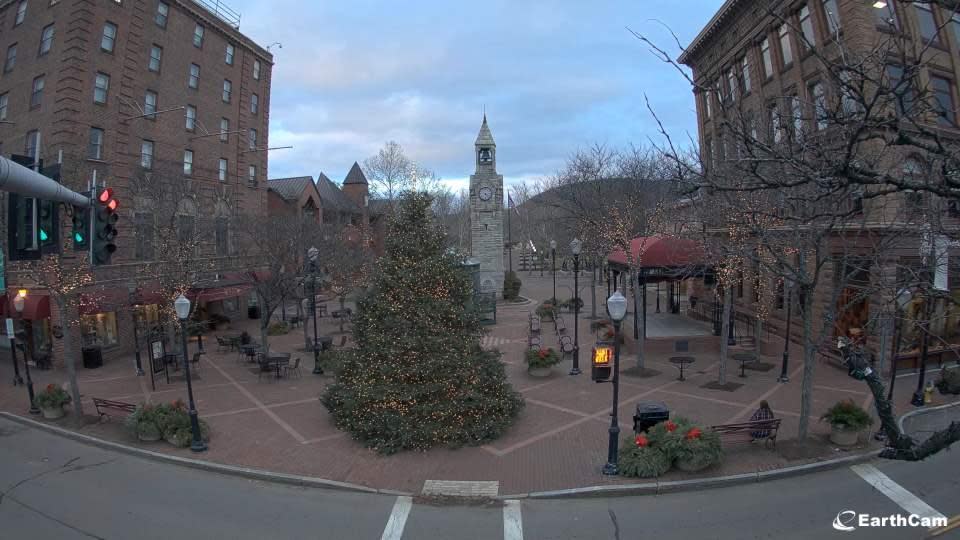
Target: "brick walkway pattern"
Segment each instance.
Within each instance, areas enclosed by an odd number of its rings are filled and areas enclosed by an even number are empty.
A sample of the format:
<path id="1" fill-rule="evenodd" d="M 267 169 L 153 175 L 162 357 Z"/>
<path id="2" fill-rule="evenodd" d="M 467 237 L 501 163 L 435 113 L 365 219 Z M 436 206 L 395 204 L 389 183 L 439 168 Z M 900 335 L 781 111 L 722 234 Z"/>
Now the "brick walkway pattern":
<path id="1" fill-rule="evenodd" d="M 502 438 L 480 447 L 411 452 L 385 457 L 369 451 L 335 428 L 318 397 L 333 377 L 312 375 L 312 353 L 297 351 L 304 344 L 302 329 L 271 339 L 272 350 L 291 351 L 302 359 L 302 378 L 259 379 L 254 369 L 234 352 L 218 352 L 212 335 L 203 340 L 207 351 L 193 387 L 199 413 L 212 427 L 211 449 L 200 457 L 216 462 L 419 493 L 427 480 L 499 482 L 499 493 L 506 494 L 632 482 L 637 479 L 609 478 L 599 474 L 606 457 L 612 385 L 592 383 L 589 376 L 589 350 L 594 338 L 589 329 L 590 290 L 581 280 L 586 305 L 580 323 L 582 376 L 568 376 L 569 360 L 556 367 L 547 379 L 530 378 L 523 362 L 528 312 L 536 306 L 500 306 L 497 321 L 482 345 L 501 350 L 511 382 L 523 395 L 527 405 L 517 422 Z M 709 425 L 747 420 L 762 399 L 769 401 L 777 416 L 783 418 L 780 446 L 796 435 L 799 418 L 801 350 L 792 351 L 790 383 L 778 384 L 780 358 L 763 358 L 777 367 L 766 372 L 748 371 L 746 380 L 739 378 L 736 361 L 728 366 L 728 381 L 744 384 L 733 392 L 701 388 L 703 384 L 716 380 L 719 355 L 712 350 L 692 350 L 697 362 L 687 370 L 685 382 L 677 380 L 677 369 L 666 360 L 671 354 L 649 344 L 647 366 L 661 373 L 650 378 L 621 377 L 619 416 L 623 437 L 632 436 L 632 416 L 637 402 L 644 400 L 664 401 L 672 412 Z M 185 382 L 158 383 L 156 392 L 150 389 L 149 377 L 135 377 L 132 358 L 92 370 L 81 369 L 81 387 L 86 415 L 94 415 L 93 396 L 132 402 L 160 402 L 186 398 Z M 866 386 L 826 363 L 818 363 L 815 376 L 814 413 L 811 423 L 815 440 L 822 441 L 829 428 L 816 419 L 837 400 L 851 398 L 865 407 L 873 406 Z M 778 451 L 745 444 L 728 448 L 723 463 L 701 474 L 718 475 L 745 473 L 793 464 Z M 88 434 L 177 455 L 196 457 L 187 450 L 175 449 L 164 443 L 138 443 L 125 431 L 119 418 L 81 428 Z M 708 335 L 710 327 L 668 314 L 649 314 L 650 325 L 660 336 L 673 330 Z M 26 390 L 5 385 L 0 390 L 0 409 L 26 415 Z M 553 294 L 550 277 L 521 275 L 524 295 L 536 300 Z M 910 376 L 898 379 L 895 400 L 898 413 L 904 413 L 917 378 Z M 35 387 L 67 381 L 63 371 L 34 371 Z M 558 276 L 558 295 L 565 298 L 574 280 L 567 274 Z M 624 369 L 635 364 L 631 335 L 621 358 Z M 557 338 L 551 323 L 543 323 L 544 344 L 557 347 Z M 254 330 L 256 321 L 239 321 L 229 333 Z M 335 335 L 335 320 L 324 318 L 320 332 Z M 680 480 L 690 476 L 673 470 L 665 479 Z M 11 366 L 1 365 L 2 381 L 7 382 Z M 573 314 L 564 315 L 572 336 Z M 597 298 L 605 296 L 606 285 L 598 285 Z M 935 404 L 944 402 L 944 396 L 935 395 Z M 629 318 L 623 327 L 633 328 Z"/>

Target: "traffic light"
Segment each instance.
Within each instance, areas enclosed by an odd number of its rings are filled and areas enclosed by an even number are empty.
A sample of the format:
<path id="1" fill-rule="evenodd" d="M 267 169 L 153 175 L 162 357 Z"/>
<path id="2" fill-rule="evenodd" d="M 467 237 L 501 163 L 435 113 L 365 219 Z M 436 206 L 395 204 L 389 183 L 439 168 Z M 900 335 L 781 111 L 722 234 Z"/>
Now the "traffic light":
<path id="1" fill-rule="evenodd" d="M 90 245 L 89 241 L 90 227 L 90 208 L 85 208 L 73 206 L 73 225 L 71 237 L 73 245 L 75 251 L 82 252 L 89 250 Z"/>
<path id="2" fill-rule="evenodd" d="M 38 233 L 39 245 L 43 248 L 56 245 L 58 239 L 57 228 L 56 210 L 57 204 L 51 201 L 38 200 L 37 203 L 39 208 L 38 217 Z"/>
<path id="3" fill-rule="evenodd" d="M 116 225 L 119 218 L 117 211 L 119 203 L 113 196 L 112 188 L 106 188 L 98 195 L 94 209 L 95 215 L 94 234 L 92 239 L 93 243 L 93 265 L 109 264 L 112 255 L 116 250 L 115 239 L 118 233 Z"/>
<path id="4" fill-rule="evenodd" d="M 613 348 L 608 346 L 599 346 L 592 349 L 591 374 L 592 380 L 598 382 L 605 382 L 609 380 L 611 375 L 611 365 L 613 358 Z"/>

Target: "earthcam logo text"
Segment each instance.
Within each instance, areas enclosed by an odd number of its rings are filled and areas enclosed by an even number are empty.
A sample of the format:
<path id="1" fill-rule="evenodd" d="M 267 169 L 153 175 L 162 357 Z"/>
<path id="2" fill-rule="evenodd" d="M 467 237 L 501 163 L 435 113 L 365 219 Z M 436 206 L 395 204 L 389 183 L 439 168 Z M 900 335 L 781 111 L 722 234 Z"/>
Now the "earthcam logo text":
<path id="1" fill-rule="evenodd" d="M 897 514 L 886 516 L 872 516 L 868 514 L 863 514 L 850 510 L 846 510 L 838 513 L 832 524 L 833 528 L 840 531 L 849 532 L 859 527 L 922 527 L 929 528 L 946 526 L 948 521 L 945 517 L 927 517 L 914 514 L 907 515 Z"/>

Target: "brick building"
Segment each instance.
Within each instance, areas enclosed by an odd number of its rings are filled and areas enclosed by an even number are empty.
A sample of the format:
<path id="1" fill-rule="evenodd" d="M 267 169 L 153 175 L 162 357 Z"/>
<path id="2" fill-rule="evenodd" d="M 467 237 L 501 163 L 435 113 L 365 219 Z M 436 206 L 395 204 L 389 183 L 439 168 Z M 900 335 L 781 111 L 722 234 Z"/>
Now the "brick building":
<path id="1" fill-rule="evenodd" d="M 133 351 L 133 320 L 137 319 L 141 332 L 156 327 L 158 304 L 170 302 L 144 274 L 144 266 L 156 258 L 156 223 L 175 220 L 180 231 L 197 232 L 199 222 L 210 223 L 209 234 L 196 251 L 209 262 L 188 294 L 203 312 L 246 317 L 247 288 L 230 279 L 230 270 L 246 266 L 237 257 L 236 225 L 245 216 L 267 215 L 267 156 L 272 54 L 239 32 L 239 16 L 219 1 L 215 7 L 203 1 L 157 0 L 12 0 L 0 2 L 0 47 L 5 60 L 0 82 L 0 154 L 39 157 L 45 166 L 60 162 L 63 184 L 77 191 L 109 186 L 120 201 L 117 248 L 110 264 L 96 267 L 90 301 L 80 310 L 79 345 L 100 348 L 106 361 Z M 25 342 L 31 356 L 42 357 L 51 351 L 54 362 L 61 361 L 63 321 L 43 289 L 36 286 L 20 259 L 37 259 L 41 251 L 73 256 L 72 248 L 59 241 L 41 249 L 25 227 L 34 208 L 30 199 L 2 194 L 7 289 L 30 289 L 24 316 Z M 162 184 L 177 184 L 178 201 L 164 201 L 150 188 Z M 60 239 L 71 229 L 67 210 L 59 208 Z M 9 301 L 3 303 L 7 315 L 12 312 Z"/>
<path id="2" fill-rule="evenodd" d="M 679 59 L 693 70 L 702 163 L 707 172 L 739 159 L 743 136 L 771 146 L 793 144 L 796 149 L 806 140 L 830 135 L 835 115 L 864 115 L 863 108 L 848 97 L 844 70 L 829 67 L 866 58 L 882 61 L 881 82 L 866 85 L 862 95 L 872 95 L 878 84 L 896 88 L 911 66 L 916 67 L 915 80 L 897 90 L 907 103 L 922 91 L 929 96 L 929 110 L 909 112 L 890 104 L 888 113 L 902 126 L 907 116 L 930 128 L 945 141 L 958 141 L 957 82 L 960 75 L 960 16 L 936 4 L 864 0 L 831 0 L 785 1 L 727 0 Z M 870 346 L 885 358 L 891 349 L 893 325 L 879 314 L 893 303 L 890 295 L 877 294 L 852 304 L 848 301 L 871 283 L 898 281 L 900 269 L 920 266 L 921 235 L 915 228 L 901 247 L 886 254 L 884 261 L 854 272 L 839 258 L 823 272 L 823 283 L 813 294 L 814 317 L 835 316 L 833 335 L 866 330 Z M 933 214 L 948 207 L 928 194 L 908 193 L 866 198 L 853 192 L 845 200 L 859 231 L 886 231 L 904 235 L 918 214 Z M 779 282 L 759 339 L 762 351 L 772 354 L 782 348 L 790 297 L 785 302 L 783 281 Z M 738 332 L 752 333 L 762 300 L 754 280 L 742 278 L 733 295 Z M 937 174 L 925 167 L 926 156 L 913 150 L 900 152 L 894 147 L 884 148 L 880 159 L 900 175 Z M 960 343 L 960 319 L 955 311 L 941 303 L 933 330 L 942 345 Z M 709 279 L 693 282 L 688 294 L 704 299 L 716 298 L 716 285 Z M 718 318 L 714 302 L 701 302 L 699 316 Z M 848 283 L 835 299 L 829 288 L 844 274 Z M 836 251 L 856 245 L 848 237 L 838 238 Z M 950 279 L 949 292 L 955 300 L 960 292 L 955 279 Z M 954 209 L 942 211 L 944 222 L 957 217 Z M 944 279 L 953 277 L 953 269 L 944 263 Z M 791 339 L 800 339 L 796 319 Z M 730 125 L 738 124 L 740 133 L 731 135 Z M 905 340 L 901 351 L 914 345 Z M 902 222 L 899 229 L 890 226 Z"/>

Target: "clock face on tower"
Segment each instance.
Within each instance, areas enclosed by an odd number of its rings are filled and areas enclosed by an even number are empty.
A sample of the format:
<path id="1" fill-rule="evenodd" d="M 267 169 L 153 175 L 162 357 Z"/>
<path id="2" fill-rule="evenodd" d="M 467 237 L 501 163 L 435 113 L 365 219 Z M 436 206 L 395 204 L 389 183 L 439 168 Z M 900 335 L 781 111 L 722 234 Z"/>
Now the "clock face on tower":
<path id="1" fill-rule="evenodd" d="M 487 186 L 482 186 L 479 190 L 479 198 L 483 201 L 489 201 L 493 195 L 493 191 L 491 187 Z"/>

